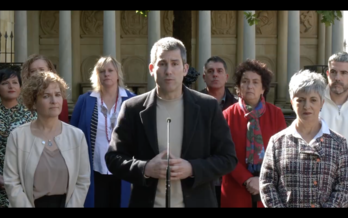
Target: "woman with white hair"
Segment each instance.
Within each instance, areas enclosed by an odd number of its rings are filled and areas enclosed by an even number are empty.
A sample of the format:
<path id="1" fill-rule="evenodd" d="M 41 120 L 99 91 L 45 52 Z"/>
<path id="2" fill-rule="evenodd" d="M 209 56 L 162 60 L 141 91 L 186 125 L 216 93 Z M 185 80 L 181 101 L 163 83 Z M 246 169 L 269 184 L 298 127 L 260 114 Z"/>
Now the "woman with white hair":
<path id="1" fill-rule="evenodd" d="M 293 75 L 289 85 L 289 92 L 292 106 L 297 116 L 297 117 L 289 127 L 282 131 L 272 136 L 267 147 L 263 164 L 261 168 L 260 177 L 260 191 L 261 199 L 265 207 L 294 207 L 301 208 L 310 207 L 314 208 L 323 207 L 348 207 L 348 152 L 346 138 L 328 128 L 324 120 L 319 117 L 320 111 L 324 103 L 324 92 L 326 85 L 325 79 L 318 73 L 305 70 Z"/>
<path id="2" fill-rule="evenodd" d="M 89 149 L 89 157 L 91 169 L 91 185 L 85 203 L 85 207 L 127 207 L 130 196 L 131 184 L 125 181 L 122 181 L 108 170 L 105 160 L 105 155 L 108 149 L 113 129 L 117 123 L 117 119 L 122 103 L 135 95 L 124 88 L 123 75 L 120 63 L 114 58 L 110 56 L 106 56 L 99 59 L 96 63 L 90 79 L 92 83 L 93 90 L 79 96 L 72 115 L 70 123 L 84 131 Z"/>

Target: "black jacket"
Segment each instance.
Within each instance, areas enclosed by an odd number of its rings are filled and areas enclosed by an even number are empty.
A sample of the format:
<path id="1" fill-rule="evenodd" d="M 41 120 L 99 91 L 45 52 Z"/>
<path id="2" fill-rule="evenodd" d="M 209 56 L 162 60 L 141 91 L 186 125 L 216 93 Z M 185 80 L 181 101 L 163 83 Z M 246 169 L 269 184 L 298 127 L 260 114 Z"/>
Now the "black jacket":
<path id="1" fill-rule="evenodd" d="M 229 89 L 225 87 L 226 97 L 225 101 L 223 105 L 222 110 L 224 110 L 233 104 L 239 101 L 234 97 L 234 96 L 229 90 Z M 208 94 L 207 88 L 204 88 L 204 89 L 199 92 L 201 92 L 205 94 Z"/>
<path id="2" fill-rule="evenodd" d="M 228 125 L 222 114 L 216 99 L 183 86 L 184 122 L 182 150 L 181 157 L 191 163 L 194 177 L 189 177 L 181 181 L 185 207 L 218 207 L 215 192 L 214 180 L 232 171 L 235 167 L 238 161 L 236 155 L 234 145 Z M 133 184 L 133 188 L 130 200 L 129 207 L 153 207 L 158 180 L 154 178 L 145 179 L 144 175 L 145 163 L 151 159 L 159 153 L 157 140 L 156 119 L 156 89 L 153 90 L 125 101 L 122 105 L 118 118 L 118 125 L 113 132 L 109 150 L 105 157 L 108 168 L 112 174 Z"/>

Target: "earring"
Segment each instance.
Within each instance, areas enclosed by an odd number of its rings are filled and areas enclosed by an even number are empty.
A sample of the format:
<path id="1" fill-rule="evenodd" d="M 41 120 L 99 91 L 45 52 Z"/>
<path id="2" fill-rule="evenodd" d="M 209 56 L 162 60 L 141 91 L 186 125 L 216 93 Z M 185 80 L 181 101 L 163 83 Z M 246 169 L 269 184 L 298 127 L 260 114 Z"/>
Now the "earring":
<path id="1" fill-rule="evenodd" d="M 319 110 L 322 111 L 322 108 Z"/>

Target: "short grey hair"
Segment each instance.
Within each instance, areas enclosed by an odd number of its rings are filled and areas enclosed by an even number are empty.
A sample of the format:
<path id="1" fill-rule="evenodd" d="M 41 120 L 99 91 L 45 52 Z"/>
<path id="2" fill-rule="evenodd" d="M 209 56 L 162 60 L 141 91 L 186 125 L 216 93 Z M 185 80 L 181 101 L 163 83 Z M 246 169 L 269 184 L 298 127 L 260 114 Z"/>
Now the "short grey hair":
<path id="1" fill-rule="evenodd" d="M 348 53 L 343 51 L 342 52 L 338 52 L 330 56 L 328 60 L 328 66 L 330 69 L 330 65 L 332 61 L 337 62 L 348 62 Z"/>
<path id="2" fill-rule="evenodd" d="M 315 72 L 311 72 L 308 70 L 300 70 L 300 71 L 294 74 L 291 78 L 289 85 L 289 89 L 290 99 L 292 100 L 297 93 L 302 92 L 309 93 L 313 91 L 318 93 L 321 99 L 323 99 L 324 94 L 326 86 L 326 81 L 324 77 L 319 73 Z"/>
<path id="3" fill-rule="evenodd" d="M 160 48 L 164 51 L 170 51 L 178 49 L 180 50 L 182 60 L 183 64 L 186 64 L 187 60 L 187 54 L 186 49 L 183 43 L 179 40 L 172 37 L 166 37 L 158 40 L 153 46 L 151 50 L 151 56 L 150 54 L 151 60 L 151 64 L 153 64 L 155 63 L 157 58 L 157 54 L 158 48 Z"/>

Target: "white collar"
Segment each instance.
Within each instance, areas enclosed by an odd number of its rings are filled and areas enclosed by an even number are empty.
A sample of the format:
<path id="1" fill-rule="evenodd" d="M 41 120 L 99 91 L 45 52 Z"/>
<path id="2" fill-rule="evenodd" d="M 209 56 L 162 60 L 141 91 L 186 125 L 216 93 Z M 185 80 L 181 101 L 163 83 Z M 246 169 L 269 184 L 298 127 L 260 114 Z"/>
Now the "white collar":
<path id="1" fill-rule="evenodd" d="M 323 134 L 327 134 L 330 135 L 330 131 L 328 126 L 324 120 L 320 118 L 319 119 L 322 125 L 321 124 L 321 128 L 315 136 L 311 141 L 310 144 L 312 141 L 312 140 L 322 136 Z M 302 137 L 298 132 L 296 129 L 296 127 L 297 119 L 295 119 L 289 127 L 286 132 L 287 135 L 291 135 L 297 138 L 302 138 Z"/>
<path id="2" fill-rule="evenodd" d="M 128 96 L 126 91 L 123 87 L 119 87 L 119 96 L 122 97 L 126 97 Z M 90 95 L 91 97 L 95 97 L 99 99 L 100 97 L 100 92 L 94 91 L 92 91 Z"/>

